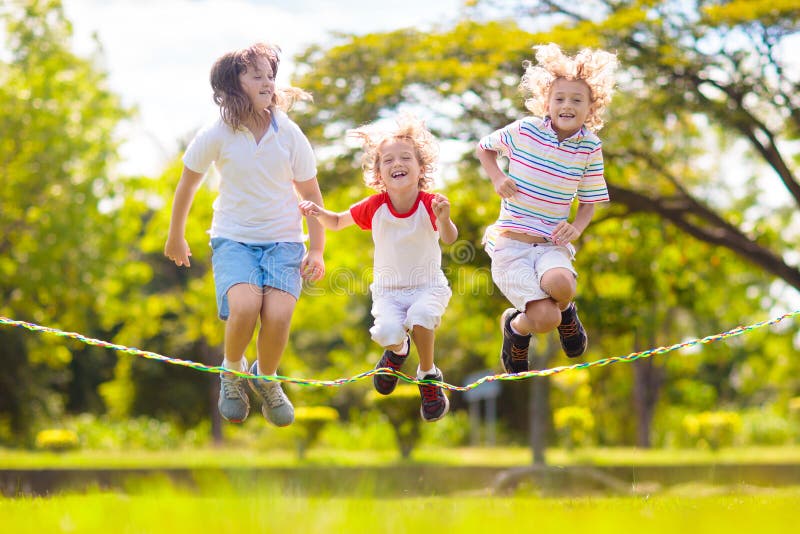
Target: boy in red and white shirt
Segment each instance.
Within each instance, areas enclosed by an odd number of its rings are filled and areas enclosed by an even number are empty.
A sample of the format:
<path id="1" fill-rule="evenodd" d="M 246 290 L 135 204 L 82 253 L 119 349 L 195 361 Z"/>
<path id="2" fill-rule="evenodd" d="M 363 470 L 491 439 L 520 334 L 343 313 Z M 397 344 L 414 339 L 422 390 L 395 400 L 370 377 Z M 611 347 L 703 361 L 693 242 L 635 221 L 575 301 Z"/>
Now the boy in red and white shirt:
<path id="1" fill-rule="evenodd" d="M 315 217 L 327 229 L 338 230 L 355 224 L 365 230 L 371 230 L 375 246 L 373 282 L 370 287 L 373 299 L 372 314 L 375 320 L 370 332 L 373 339 L 386 350 L 375 368 L 400 369 L 408 355 L 410 347 L 409 331 L 418 352 L 420 361 L 417 373 L 418 380 L 443 381 L 443 374 L 434 364 L 434 330 L 439 325 L 452 293 L 441 267 L 440 239 L 447 244 L 454 243 L 459 233 L 450 216 L 450 203 L 443 195 L 426 192 L 433 182 L 431 175 L 437 156 L 437 143 L 422 122 L 408 116 L 400 116 L 397 129 L 390 132 L 372 132 L 366 127 L 353 132 L 362 140 L 364 151 L 362 162 L 367 185 L 379 191 L 352 206 L 348 211 L 338 213 L 327 210 L 310 201 L 300 202 L 300 209 L 306 217 Z M 440 420 L 449 410 L 449 402 L 442 387 L 421 383 L 419 387 L 422 398 L 421 415 L 426 422 Z M 374 375 L 375 390 L 387 396 L 395 389 L 398 379 L 396 375 Z"/>

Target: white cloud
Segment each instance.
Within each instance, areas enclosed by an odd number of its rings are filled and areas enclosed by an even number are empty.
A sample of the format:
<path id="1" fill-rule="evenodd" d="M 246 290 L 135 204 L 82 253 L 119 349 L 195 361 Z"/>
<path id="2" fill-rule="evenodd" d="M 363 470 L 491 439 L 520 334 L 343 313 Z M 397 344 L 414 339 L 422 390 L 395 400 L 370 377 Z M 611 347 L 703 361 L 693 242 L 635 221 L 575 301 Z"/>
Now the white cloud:
<path id="1" fill-rule="evenodd" d="M 403 2 L 367 0 L 294 0 L 257 1 L 237 0 L 188 0 L 144 1 L 64 0 L 66 16 L 74 23 L 76 53 L 87 55 L 96 49 L 91 37 L 95 32 L 103 48 L 111 88 L 123 97 L 123 104 L 139 108 L 138 118 L 121 128 L 119 133 L 125 141 L 120 153 L 123 162 L 118 171 L 124 174 L 140 173 L 150 175 L 159 173 L 167 161 L 178 153 L 178 141 L 218 114 L 212 100 L 208 74 L 214 60 L 224 53 L 260 41 L 276 43 L 284 50 L 278 83 L 289 83 L 293 69 L 291 57 L 310 44 L 325 41 L 331 31 L 360 33 L 408 27 L 426 27 L 455 17 L 461 2 L 457 0 L 407 0 Z"/>

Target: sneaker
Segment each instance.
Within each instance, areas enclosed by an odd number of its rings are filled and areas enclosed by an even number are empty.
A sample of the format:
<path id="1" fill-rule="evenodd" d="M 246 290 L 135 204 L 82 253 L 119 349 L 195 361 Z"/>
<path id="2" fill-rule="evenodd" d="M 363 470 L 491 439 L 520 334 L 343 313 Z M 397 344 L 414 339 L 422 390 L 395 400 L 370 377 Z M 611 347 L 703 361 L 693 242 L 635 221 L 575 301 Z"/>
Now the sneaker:
<path id="1" fill-rule="evenodd" d="M 243 422 L 248 416 L 250 407 L 248 395 L 245 390 L 245 383 L 247 379 L 230 373 L 220 372 L 220 391 L 218 403 L 218 408 L 220 413 L 223 418 L 230 422 L 239 423 Z M 244 364 L 247 364 L 246 359 Z"/>
<path id="2" fill-rule="evenodd" d="M 410 339 L 407 334 L 406 338 L 409 349 L 406 355 L 400 356 L 389 350 L 385 350 L 382 357 L 376 365 L 374 369 L 385 368 L 390 368 L 399 371 L 404 363 L 410 352 Z M 383 395 L 388 395 L 393 392 L 398 382 L 398 377 L 394 375 L 389 375 L 377 374 L 373 376 L 373 384 L 376 391 Z"/>
<path id="3" fill-rule="evenodd" d="M 513 308 L 507 308 L 501 317 L 501 326 L 503 334 L 503 341 L 501 353 L 501 363 L 506 373 L 510 374 L 524 372 L 528 370 L 528 351 L 531 339 L 531 335 L 521 335 L 514 333 L 511 329 L 510 322 L 521 312 Z"/>
<path id="4" fill-rule="evenodd" d="M 422 419 L 427 422 L 434 422 L 444 417 L 449 410 L 449 401 L 442 387 L 429 384 L 418 384 L 422 399 L 422 403 L 420 411 Z M 430 380 L 442 382 L 444 377 L 438 367 L 435 372 L 436 373 L 425 375 L 422 380 Z"/>
<path id="5" fill-rule="evenodd" d="M 566 310 L 562 311 L 562 319 L 561 323 L 558 327 L 558 331 L 562 347 L 568 357 L 573 358 L 581 356 L 585 351 L 587 346 L 588 338 L 577 314 L 577 309 L 574 301 Z"/>
<path id="6" fill-rule="evenodd" d="M 276 426 L 281 427 L 290 425 L 294 420 L 294 410 L 293 406 L 283 391 L 279 382 L 271 381 L 261 378 L 248 379 L 251 388 L 262 403 L 261 411 L 263 415 L 268 421 Z M 249 372 L 254 375 L 258 375 L 258 368 L 256 360 L 251 367 Z"/>

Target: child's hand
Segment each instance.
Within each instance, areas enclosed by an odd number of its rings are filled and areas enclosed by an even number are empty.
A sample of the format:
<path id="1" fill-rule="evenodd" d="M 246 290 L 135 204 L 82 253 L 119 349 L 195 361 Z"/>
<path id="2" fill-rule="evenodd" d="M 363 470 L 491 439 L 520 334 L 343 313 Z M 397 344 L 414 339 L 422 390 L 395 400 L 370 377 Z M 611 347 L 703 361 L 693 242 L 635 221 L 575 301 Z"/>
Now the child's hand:
<path id="1" fill-rule="evenodd" d="M 300 269 L 302 278 L 308 281 L 313 282 L 320 280 L 325 275 L 325 269 L 323 257 L 321 252 L 310 250 L 302 260 Z"/>
<path id="2" fill-rule="evenodd" d="M 436 216 L 437 220 L 442 220 L 447 221 L 450 217 L 450 205 L 449 201 L 446 197 L 442 195 L 437 193 L 432 200 L 431 206 L 435 216 Z"/>
<path id="3" fill-rule="evenodd" d="M 517 187 L 515 183 L 512 179 L 505 175 L 504 178 L 496 181 L 493 180 L 493 184 L 498 195 L 505 199 L 511 198 L 515 195 L 517 191 Z"/>
<path id="4" fill-rule="evenodd" d="M 299 203 L 299 208 L 302 214 L 307 217 L 318 217 L 320 214 L 320 207 L 312 201 L 304 200 Z"/>
<path id="5" fill-rule="evenodd" d="M 559 245 L 565 245 L 579 238 L 581 234 L 573 225 L 565 221 L 561 221 L 556 227 L 552 233 L 551 237 L 554 244 Z"/>
<path id="6" fill-rule="evenodd" d="M 192 256 L 188 243 L 185 239 L 181 238 L 181 239 L 168 238 L 167 242 L 165 246 L 164 254 L 178 266 L 183 266 L 190 267 L 189 257 Z"/>

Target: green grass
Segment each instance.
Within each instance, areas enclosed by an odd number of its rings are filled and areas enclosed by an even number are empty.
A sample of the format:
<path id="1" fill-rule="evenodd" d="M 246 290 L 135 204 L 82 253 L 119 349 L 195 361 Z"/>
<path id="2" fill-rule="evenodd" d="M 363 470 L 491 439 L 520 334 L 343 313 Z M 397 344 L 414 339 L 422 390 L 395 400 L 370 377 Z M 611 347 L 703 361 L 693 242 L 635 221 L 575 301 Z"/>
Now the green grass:
<path id="1" fill-rule="evenodd" d="M 271 450 L 262 451 L 255 449 L 206 448 L 175 451 L 73 451 L 58 453 L 22 451 L 0 449 L 0 469 L 89 468 L 164 468 L 289 467 L 301 465 L 352 466 L 376 466 L 399 463 L 398 453 L 393 450 L 332 450 L 320 448 L 310 450 L 305 460 L 299 461 L 293 450 Z M 586 449 L 570 452 L 553 448 L 547 451 L 547 462 L 551 465 L 665 465 L 745 463 L 760 464 L 777 463 L 800 464 L 800 446 L 774 448 L 733 448 L 714 452 L 696 449 L 641 450 L 632 448 Z M 411 462 L 420 464 L 507 467 L 531 465 L 531 451 L 522 447 L 499 447 L 495 448 L 458 448 L 448 449 L 422 448 L 414 451 Z"/>
<path id="2" fill-rule="evenodd" d="M 635 532 L 652 534 L 690 532 L 715 533 L 760 532 L 784 532 L 795 521 L 800 499 L 800 488 L 705 495 L 695 489 L 691 496 L 672 495 L 649 497 L 555 499 L 530 496 L 515 497 L 469 496 L 391 499 L 357 498 L 311 498 L 281 494 L 263 488 L 247 495 L 199 495 L 155 487 L 142 494 L 93 493 L 34 498 L 0 499 L 0 524 L 4 532 L 157 533 L 201 532 L 214 534 L 252 532 L 354 533 L 367 532 L 394 533 L 434 531 L 439 532 L 584 532 L 593 534 Z"/>

